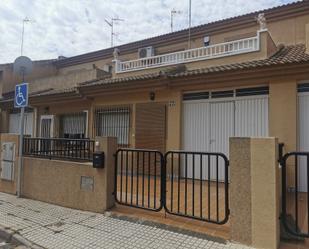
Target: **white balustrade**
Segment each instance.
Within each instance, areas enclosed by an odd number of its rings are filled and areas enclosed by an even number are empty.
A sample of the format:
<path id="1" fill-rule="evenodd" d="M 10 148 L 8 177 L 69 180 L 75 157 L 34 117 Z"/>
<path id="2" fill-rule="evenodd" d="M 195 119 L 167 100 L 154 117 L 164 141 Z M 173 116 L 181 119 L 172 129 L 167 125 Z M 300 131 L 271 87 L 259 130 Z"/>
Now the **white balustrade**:
<path id="1" fill-rule="evenodd" d="M 152 68 L 178 64 L 197 61 L 202 60 L 206 60 L 216 58 L 257 51 L 259 50 L 259 33 L 257 36 L 224 43 L 217 44 L 205 47 L 196 48 L 182 51 L 149 57 L 137 59 L 136 60 L 124 61 L 116 60 L 116 73 L 128 72 L 133 71 L 140 70 L 148 68 Z"/>

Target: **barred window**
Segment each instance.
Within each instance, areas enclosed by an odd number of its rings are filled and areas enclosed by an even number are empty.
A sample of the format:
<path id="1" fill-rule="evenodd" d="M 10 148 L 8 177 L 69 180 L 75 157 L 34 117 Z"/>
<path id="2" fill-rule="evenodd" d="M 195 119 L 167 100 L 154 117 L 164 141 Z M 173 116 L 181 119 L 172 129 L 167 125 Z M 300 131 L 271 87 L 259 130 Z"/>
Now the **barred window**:
<path id="1" fill-rule="evenodd" d="M 120 107 L 118 108 L 101 108 L 95 110 L 95 132 L 96 136 L 112 136 L 117 138 L 118 145 L 125 147 L 129 146 L 129 141 L 130 119 L 130 107 Z"/>
<path id="2" fill-rule="evenodd" d="M 86 130 L 87 114 L 86 112 L 82 112 L 78 113 L 73 113 L 60 115 L 60 137 L 67 138 L 76 139 L 80 139 L 85 138 L 86 134 Z"/>

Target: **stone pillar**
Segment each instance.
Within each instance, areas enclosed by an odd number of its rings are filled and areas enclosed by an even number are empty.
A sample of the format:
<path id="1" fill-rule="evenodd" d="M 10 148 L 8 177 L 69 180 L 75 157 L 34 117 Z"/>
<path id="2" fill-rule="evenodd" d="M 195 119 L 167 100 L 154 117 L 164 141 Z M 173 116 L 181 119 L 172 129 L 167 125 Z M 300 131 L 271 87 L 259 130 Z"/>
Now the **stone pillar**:
<path id="1" fill-rule="evenodd" d="M 103 175 L 104 179 L 103 180 L 103 188 L 105 193 L 103 193 L 103 199 L 104 197 L 103 204 L 103 210 L 106 210 L 114 206 L 115 202 L 114 196 L 113 195 L 115 183 L 115 159 L 114 155 L 117 149 L 117 138 L 115 137 L 96 137 L 95 141 L 100 143 L 99 144 L 98 149 L 100 151 L 104 151 L 105 155 L 105 168 L 103 169 L 96 169 L 105 171 Z"/>
<path id="2" fill-rule="evenodd" d="M 277 149 L 277 139 L 273 138 L 230 138 L 230 206 L 231 214 L 230 218 L 231 230 L 231 240 L 259 248 L 272 249 L 278 248 L 279 242 L 279 233 L 280 229 L 279 222 L 279 201 L 280 195 L 279 189 L 280 185 Z"/>

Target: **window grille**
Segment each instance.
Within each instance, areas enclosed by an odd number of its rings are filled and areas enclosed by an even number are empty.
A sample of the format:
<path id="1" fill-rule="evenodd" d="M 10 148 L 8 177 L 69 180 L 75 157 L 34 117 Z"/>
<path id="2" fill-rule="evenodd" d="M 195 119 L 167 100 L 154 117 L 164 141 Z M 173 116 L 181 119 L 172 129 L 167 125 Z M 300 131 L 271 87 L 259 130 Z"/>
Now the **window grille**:
<path id="1" fill-rule="evenodd" d="M 120 107 L 116 108 L 99 108 L 95 110 L 95 136 L 112 136 L 117 137 L 117 142 L 120 147 L 129 147 L 129 143 L 130 121 L 130 107 Z"/>
<path id="2" fill-rule="evenodd" d="M 60 115 L 60 137 L 64 138 L 79 139 L 85 138 L 86 132 L 87 113 L 85 112 L 82 112 L 78 113 L 73 113 Z"/>

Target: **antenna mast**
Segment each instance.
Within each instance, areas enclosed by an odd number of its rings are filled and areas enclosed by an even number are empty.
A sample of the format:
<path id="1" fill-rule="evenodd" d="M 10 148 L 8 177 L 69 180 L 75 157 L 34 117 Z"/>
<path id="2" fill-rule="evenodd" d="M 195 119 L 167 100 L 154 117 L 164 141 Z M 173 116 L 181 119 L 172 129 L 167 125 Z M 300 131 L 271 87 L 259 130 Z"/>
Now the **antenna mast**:
<path id="1" fill-rule="evenodd" d="M 191 49 L 191 0 L 189 0 L 189 21 L 188 36 L 188 49 Z"/>
<path id="2" fill-rule="evenodd" d="M 170 16 L 171 14 L 170 19 L 171 17 L 171 25 L 170 23 L 171 27 L 171 32 L 173 32 L 173 25 L 174 27 L 173 23 L 174 15 L 183 13 L 181 11 L 177 11 L 174 9 L 172 9 L 171 12 Z"/>
<path id="3" fill-rule="evenodd" d="M 124 19 L 116 18 L 112 18 L 109 20 L 105 19 L 105 21 L 111 28 L 111 47 L 115 46 L 114 45 L 114 36 L 117 34 L 115 33 L 114 32 L 114 23 L 115 25 L 117 21 L 124 21 Z"/>
<path id="4" fill-rule="evenodd" d="M 25 17 L 22 22 L 23 22 L 22 25 L 22 32 L 21 47 L 21 56 L 23 55 L 23 51 L 24 37 L 24 33 L 25 23 L 34 22 L 33 20 L 32 22 L 29 18 Z"/>

